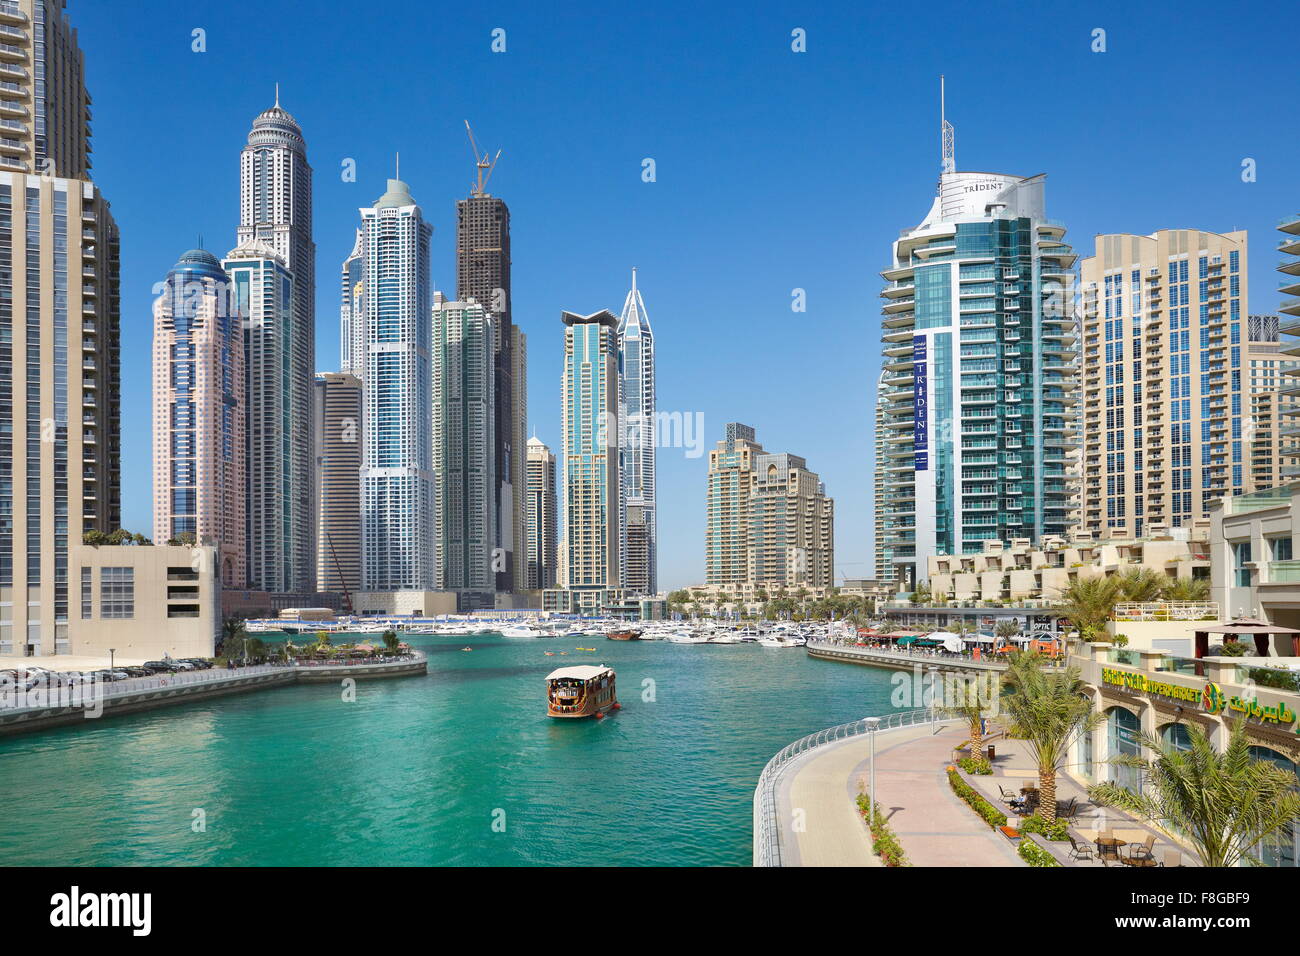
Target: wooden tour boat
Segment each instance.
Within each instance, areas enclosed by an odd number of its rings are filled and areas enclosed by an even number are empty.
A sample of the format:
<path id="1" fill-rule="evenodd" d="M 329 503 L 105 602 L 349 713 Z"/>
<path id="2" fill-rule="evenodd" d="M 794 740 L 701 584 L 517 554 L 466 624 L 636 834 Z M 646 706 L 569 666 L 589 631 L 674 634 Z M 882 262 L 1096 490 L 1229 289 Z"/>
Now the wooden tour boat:
<path id="1" fill-rule="evenodd" d="M 579 665 L 559 668 L 547 676 L 548 715 L 552 717 L 571 718 L 592 716 L 603 718 L 609 710 L 621 708 L 615 694 L 615 671 L 606 665 Z"/>
<path id="2" fill-rule="evenodd" d="M 627 629 L 625 630 L 616 630 L 608 632 L 607 637 L 609 640 L 622 641 L 639 640 L 642 632 L 634 629 Z"/>

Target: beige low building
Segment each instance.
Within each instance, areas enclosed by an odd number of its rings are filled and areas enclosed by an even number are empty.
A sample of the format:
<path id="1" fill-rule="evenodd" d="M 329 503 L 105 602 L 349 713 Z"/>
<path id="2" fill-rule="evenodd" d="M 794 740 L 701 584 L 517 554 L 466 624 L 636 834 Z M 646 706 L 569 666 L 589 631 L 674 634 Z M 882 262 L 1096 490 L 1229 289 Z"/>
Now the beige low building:
<path id="1" fill-rule="evenodd" d="M 1117 649 L 1105 644 L 1084 644 L 1073 647 L 1070 662 L 1079 668 L 1095 712 L 1103 716 L 1103 722 L 1075 742 L 1065 768 L 1067 774 L 1083 785 L 1107 781 L 1138 790 L 1140 771 L 1115 758 L 1128 757 L 1152 758 L 1141 745 L 1139 734 L 1146 734 L 1183 749 L 1188 746 L 1187 724 L 1204 729 L 1219 752 L 1226 748 L 1231 726 L 1244 719 L 1254 755 L 1296 772 L 1300 761 L 1300 696 L 1294 689 L 1297 677 L 1289 665 L 1300 664 L 1297 658 L 1258 657 L 1240 658 L 1210 657 L 1197 660 L 1159 652 Z M 1295 866 L 1300 856 L 1300 829 L 1266 838 L 1257 853 L 1267 866 Z"/>
<path id="2" fill-rule="evenodd" d="M 1087 534 L 1071 538 L 1047 536 L 1035 547 L 1029 539 L 1014 539 L 1009 543 L 993 540 L 983 542 L 983 550 L 977 554 L 929 556 L 927 565 L 932 598 L 959 601 L 992 602 L 1057 601 L 1074 580 L 1115 576 L 1133 568 L 1147 568 L 1172 578 L 1210 578 L 1208 522 L 1199 522 L 1192 528 L 1175 535 L 1157 524 L 1151 537 L 1134 540 L 1107 539 L 1095 540 Z"/>
<path id="3" fill-rule="evenodd" d="M 1295 555 L 1295 545 L 1300 536 L 1300 480 L 1279 487 L 1222 499 L 1211 507 L 1212 599 L 1219 602 L 1228 617 L 1251 617 L 1290 627 L 1300 627 L 1300 562 Z"/>
<path id="4" fill-rule="evenodd" d="M 357 613 L 363 615 L 380 615 L 430 617 L 457 613 L 457 594 L 453 591 L 402 590 L 398 591 L 383 591 L 361 592 L 352 595 L 353 606 Z"/>
<path id="5" fill-rule="evenodd" d="M 147 545 L 100 546 L 74 545 L 69 550 L 69 630 L 72 655 L 110 659 L 127 663 L 171 657 L 212 657 L 220 634 L 222 617 L 214 547 Z"/>

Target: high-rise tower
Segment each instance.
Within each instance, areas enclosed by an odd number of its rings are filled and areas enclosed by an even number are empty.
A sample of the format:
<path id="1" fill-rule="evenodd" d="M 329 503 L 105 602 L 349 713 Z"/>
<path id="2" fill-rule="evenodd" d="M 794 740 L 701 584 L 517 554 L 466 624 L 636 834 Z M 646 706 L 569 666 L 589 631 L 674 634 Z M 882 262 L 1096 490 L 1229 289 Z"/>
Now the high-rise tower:
<path id="1" fill-rule="evenodd" d="M 358 228 L 353 249 L 343 263 L 341 270 L 340 327 L 340 369 L 360 379 L 364 379 L 364 365 L 366 333 L 363 306 L 364 268 L 364 233 Z"/>
<path id="2" fill-rule="evenodd" d="M 232 292 L 230 279 L 215 256 L 199 248 L 183 254 L 167 276 L 162 293 L 154 303 L 153 384 L 154 541 L 160 545 L 174 538 L 195 545 L 214 545 L 217 550 L 217 578 L 225 588 L 246 587 L 245 389 L 242 317 Z"/>
<path id="3" fill-rule="evenodd" d="M 1074 444 L 1075 320 L 1067 297 L 1075 254 L 1063 240 L 1065 226 L 1045 218 L 1044 176 L 1025 178 L 991 173 L 943 171 L 931 209 L 921 224 L 907 231 L 893 244 L 893 264 L 884 271 L 882 337 L 884 360 L 879 413 L 886 434 L 877 441 L 886 458 L 876 462 L 876 480 L 884 483 L 877 547 L 892 556 L 900 587 L 909 591 L 926 576 L 928 555 L 978 552 L 984 539 L 1038 538 L 1068 532 L 1074 483 L 1067 475 L 1067 452 Z M 945 134 L 944 166 L 952 159 L 951 135 Z"/>
<path id="4" fill-rule="evenodd" d="M 430 357 L 432 313 L 429 247 L 432 232 L 404 181 L 389 179 L 386 192 L 371 207 L 360 209 L 363 223 L 364 273 L 363 309 L 366 325 L 362 491 L 362 585 L 364 591 L 429 590 L 435 588 L 435 495 L 431 457 Z"/>
<path id="5" fill-rule="evenodd" d="M 8 127 L 0 144 L 0 408 L 6 428 L 0 430 L 0 600 L 8 605 L 0 620 L 0 655 L 69 652 L 69 543 L 80 543 L 85 531 L 114 531 L 120 524 L 119 236 L 107 203 L 90 179 L 90 97 L 85 88 L 83 57 L 60 0 L 6 0 L 0 7 L 6 55 L 0 69 L 0 111 Z"/>
<path id="6" fill-rule="evenodd" d="M 317 582 L 322 591 L 343 593 L 350 598 L 361 588 L 361 540 L 360 473 L 363 461 L 363 385 L 354 375 L 342 372 L 316 374 L 314 411 L 318 478 Z"/>
<path id="7" fill-rule="evenodd" d="M 602 310 L 587 316 L 564 311 L 565 353 L 562 379 L 564 508 L 563 562 L 564 578 L 560 585 L 573 593 L 572 606 L 579 611 L 600 611 L 611 599 L 622 596 L 621 544 L 623 507 L 619 439 L 619 391 L 617 330 L 618 320 L 609 310 Z"/>
<path id="8" fill-rule="evenodd" d="M 527 555 L 527 589 L 532 590 L 555 589 L 557 582 L 557 524 L 556 457 L 544 443 L 535 437 L 527 442 L 528 527 L 529 531 Z"/>
<path id="9" fill-rule="evenodd" d="M 636 283 L 636 272 L 633 268 L 632 282 L 618 325 L 619 366 L 622 385 L 620 414 L 622 435 L 626 533 L 624 584 L 631 595 L 652 595 L 657 593 L 657 541 L 655 484 L 656 422 L 655 344 L 647 313 Z"/>
<path id="10" fill-rule="evenodd" d="M 1096 252 L 1081 264 L 1083 357 L 1081 528 L 1097 538 L 1145 537 L 1152 525 L 1190 528 L 1196 520 L 1208 518 L 1208 503 L 1226 494 L 1239 495 L 1256 489 L 1251 467 L 1252 361 L 1267 348 L 1250 340 L 1247 311 L 1247 233 L 1220 234 L 1175 228 L 1148 235 L 1097 235 Z"/>
<path id="11" fill-rule="evenodd" d="M 524 438 L 526 431 L 526 402 L 522 383 L 514 380 L 524 369 L 514 353 L 523 343 L 512 321 L 510 213 L 505 201 L 486 192 L 486 186 L 496 162 L 485 153 L 480 156 L 471 131 L 470 138 L 479 175 L 469 197 L 457 201 L 457 300 L 475 300 L 492 316 L 494 340 L 494 483 L 496 499 L 496 545 L 501 551 L 496 583 L 497 591 L 508 592 L 516 589 L 516 549 L 521 550 L 526 531 L 525 482 L 523 474 Z"/>
<path id="12" fill-rule="evenodd" d="M 449 302 L 439 293 L 434 294 L 431 361 L 432 375 L 432 461 L 437 493 L 437 589 L 457 592 L 458 609 L 466 611 L 494 607 L 495 575 L 493 564 L 495 540 L 493 411 L 494 360 L 491 318 L 477 302 Z"/>
<path id="13" fill-rule="evenodd" d="M 271 591 L 314 591 L 316 558 L 313 418 L 314 348 L 315 245 L 312 239 L 312 175 L 301 130 L 294 118 L 279 105 L 278 87 L 274 106 L 256 116 L 240 159 L 240 222 L 237 232 L 240 248 L 256 244 L 272 249 L 281 259 L 289 281 L 289 309 L 266 320 L 281 324 L 288 368 L 249 364 L 250 440 L 257 441 L 261 428 L 257 423 L 265 416 L 279 416 L 281 405 L 288 408 L 286 439 L 271 452 L 283 459 L 279 465 L 269 468 L 250 487 L 250 510 L 274 507 L 257 535 L 250 536 L 250 584 Z M 275 389 L 286 393 L 265 411 L 264 399 Z M 275 381 L 258 381 L 263 372 L 276 376 Z M 266 481 L 282 483 L 269 489 Z M 250 448 L 250 462 L 257 460 Z"/>

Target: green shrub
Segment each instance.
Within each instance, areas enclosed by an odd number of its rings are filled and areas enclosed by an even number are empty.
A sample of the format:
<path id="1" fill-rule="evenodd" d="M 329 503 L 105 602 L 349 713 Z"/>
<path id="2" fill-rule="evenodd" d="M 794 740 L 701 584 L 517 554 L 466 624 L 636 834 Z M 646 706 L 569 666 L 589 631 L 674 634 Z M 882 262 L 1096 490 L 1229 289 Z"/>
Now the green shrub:
<path id="1" fill-rule="evenodd" d="M 859 793 L 856 802 L 860 814 L 870 830 L 873 851 L 887 867 L 905 867 L 910 865 L 899 842 L 877 804 L 870 800 L 865 793 Z M 869 805 L 874 809 L 874 819 L 871 811 Z"/>
<path id="2" fill-rule="evenodd" d="M 949 769 L 947 773 L 950 784 L 954 792 L 972 808 L 976 813 L 980 815 L 992 829 L 1006 825 L 1008 821 L 1007 816 L 986 800 L 964 780 L 956 769 Z"/>
<path id="3" fill-rule="evenodd" d="M 1021 840 L 1017 851 L 1019 856 L 1032 867 L 1058 867 L 1062 865 L 1054 858 L 1050 852 L 1029 837 Z"/>
<path id="4" fill-rule="evenodd" d="M 1050 841 L 1061 842 L 1068 840 L 1068 821 L 1059 818 L 1051 823 L 1035 814 L 1022 819 L 1018 824 L 1018 829 L 1023 833 L 1035 833 L 1043 836 Z"/>
<path id="5" fill-rule="evenodd" d="M 965 772 L 976 775 L 991 775 L 993 771 L 990 762 L 987 758 L 975 758 L 968 756 L 960 759 L 958 764 Z"/>

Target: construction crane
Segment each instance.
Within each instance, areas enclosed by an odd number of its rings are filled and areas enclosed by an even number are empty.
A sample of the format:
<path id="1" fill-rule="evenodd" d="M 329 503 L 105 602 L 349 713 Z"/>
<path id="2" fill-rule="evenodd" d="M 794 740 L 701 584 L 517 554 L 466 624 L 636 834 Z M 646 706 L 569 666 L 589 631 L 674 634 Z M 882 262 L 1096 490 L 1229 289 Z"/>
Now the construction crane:
<path id="1" fill-rule="evenodd" d="M 468 120 L 464 120 L 469 138 L 477 169 L 477 183 L 471 187 L 471 195 L 479 199 L 486 196 L 485 188 L 495 166 L 501 155 L 502 150 L 498 150 L 496 156 L 489 161 L 487 151 L 480 155 Z"/>
<path id="2" fill-rule="evenodd" d="M 345 606 L 346 613 L 350 614 L 354 612 L 351 596 L 332 540 L 332 535 L 327 530 L 326 535 L 327 541 L 339 580 L 344 592 Z"/>

